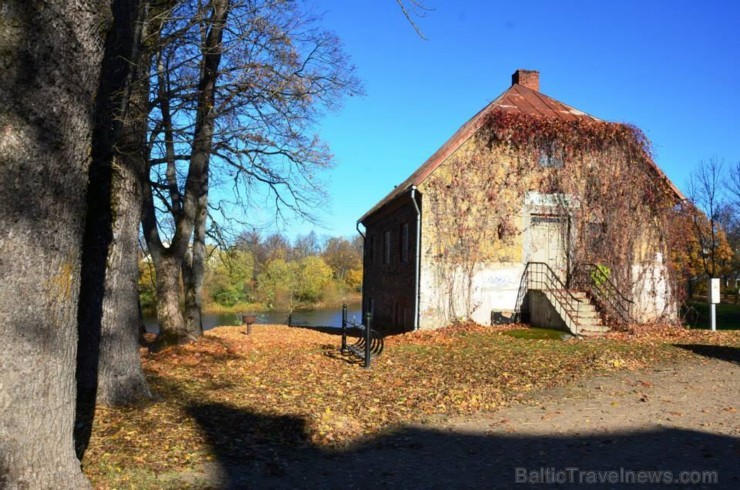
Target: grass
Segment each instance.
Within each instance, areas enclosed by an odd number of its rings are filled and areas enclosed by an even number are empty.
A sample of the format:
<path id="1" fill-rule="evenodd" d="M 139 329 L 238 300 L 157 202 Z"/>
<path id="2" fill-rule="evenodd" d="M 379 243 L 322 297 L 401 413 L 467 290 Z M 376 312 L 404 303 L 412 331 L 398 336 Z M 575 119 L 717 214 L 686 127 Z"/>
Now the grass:
<path id="1" fill-rule="evenodd" d="M 558 330 L 543 328 L 527 328 L 523 329 L 513 329 L 504 333 L 515 338 L 524 339 L 534 339 L 565 340 L 573 337 L 570 333 Z"/>
<path id="2" fill-rule="evenodd" d="M 694 301 L 690 301 L 682 310 L 682 314 L 685 319 L 687 326 L 698 329 L 710 329 L 710 305 L 704 302 Z M 716 305 L 716 321 L 718 330 L 736 330 L 740 329 L 740 304 L 722 303 Z"/>
<path id="3" fill-rule="evenodd" d="M 98 407 L 92 441 L 84 460 L 84 470 L 97 488 L 137 488 L 177 486 L 177 476 L 198 472 L 209 460 L 227 464 L 296 449 L 316 448 L 328 451 L 339 450 L 389 431 L 402 424 L 488 411 L 525 399 L 531 391 L 561 385 L 595 372 L 635 369 L 661 362 L 682 360 L 694 354 L 673 344 L 716 344 L 740 347 L 740 332 L 712 332 L 666 329 L 644 334 L 617 334 L 608 339 L 552 341 L 552 334 L 529 329 L 464 326 L 387 338 L 385 351 L 368 371 L 338 353 L 339 337 L 310 330 L 258 325 L 248 338 L 240 329 L 225 327 L 212 330 L 196 343 L 170 348 L 158 354 L 143 354 L 143 364 L 156 398 L 139 406 L 119 408 Z"/>

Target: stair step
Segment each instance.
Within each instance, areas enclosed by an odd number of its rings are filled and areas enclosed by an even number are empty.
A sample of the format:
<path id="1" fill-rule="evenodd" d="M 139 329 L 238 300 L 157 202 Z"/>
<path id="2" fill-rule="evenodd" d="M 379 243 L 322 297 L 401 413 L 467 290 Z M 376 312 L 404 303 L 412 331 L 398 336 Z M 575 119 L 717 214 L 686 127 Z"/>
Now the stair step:
<path id="1" fill-rule="evenodd" d="M 586 316 L 594 316 L 594 313 L 598 315 L 599 311 L 600 310 L 597 310 L 595 306 L 590 303 L 581 303 L 578 307 L 578 313 L 582 313 Z"/>
<path id="2" fill-rule="evenodd" d="M 545 290 L 545 291 L 554 294 L 556 291 L 558 295 L 569 297 L 572 296 L 577 299 L 581 301 L 587 299 L 587 293 L 575 290 L 551 289 L 553 290 Z"/>
<path id="3" fill-rule="evenodd" d="M 579 329 L 579 334 L 598 333 L 605 333 L 609 331 L 608 327 L 598 326 L 600 327 L 592 326 L 587 328 L 583 327 Z"/>
<path id="4" fill-rule="evenodd" d="M 599 310 L 591 303 L 589 298 L 585 292 L 575 290 L 555 289 L 542 289 L 542 291 L 557 311 L 564 310 L 570 317 L 561 316 L 570 330 L 573 332 L 583 336 L 599 336 L 611 330 L 602 324 L 601 316 Z M 574 299 L 579 303 L 573 304 Z"/>

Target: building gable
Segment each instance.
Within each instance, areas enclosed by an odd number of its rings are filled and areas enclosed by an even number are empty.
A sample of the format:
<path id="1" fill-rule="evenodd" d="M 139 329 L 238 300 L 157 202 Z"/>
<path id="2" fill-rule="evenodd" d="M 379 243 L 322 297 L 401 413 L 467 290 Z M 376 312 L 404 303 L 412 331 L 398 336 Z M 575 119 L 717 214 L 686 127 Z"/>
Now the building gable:
<path id="1" fill-rule="evenodd" d="M 363 223 L 372 215 L 412 188 L 420 185 L 444 162 L 476 134 L 495 110 L 513 114 L 522 114 L 538 118 L 553 118 L 565 121 L 574 121 L 580 119 L 601 120 L 539 92 L 539 72 L 519 69 L 512 76 L 512 85 L 503 93 L 474 116 L 456 131 L 435 153 L 404 181 L 362 216 L 357 222 Z M 680 202 L 685 199 L 682 194 L 655 163 L 650 159 L 649 164 L 658 179 L 664 183 Z"/>

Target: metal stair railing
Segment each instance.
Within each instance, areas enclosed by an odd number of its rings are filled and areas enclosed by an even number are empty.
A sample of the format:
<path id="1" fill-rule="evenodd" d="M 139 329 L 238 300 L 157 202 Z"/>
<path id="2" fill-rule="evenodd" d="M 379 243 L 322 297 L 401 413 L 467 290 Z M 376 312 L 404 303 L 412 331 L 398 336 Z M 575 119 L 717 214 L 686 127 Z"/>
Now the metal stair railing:
<path id="1" fill-rule="evenodd" d="M 524 297 L 529 290 L 537 290 L 549 292 L 555 299 L 558 305 L 553 305 L 563 317 L 563 320 L 569 320 L 575 327 L 575 334 L 579 334 L 580 324 L 580 317 L 582 301 L 574 296 L 548 264 L 540 262 L 529 262 L 526 266 L 520 284 L 520 288 L 517 300 L 517 314 L 521 315 L 524 301 Z"/>
<path id="2" fill-rule="evenodd" d="M 611 318 L 619 324 L 624 325 L 628 325 L 634 322 L 632 315 L 632 306 L 634 302 L 626 297 L 619 289 L 605 272 L 598 265 L 590 263 L 583 263 L 576 266 L 574 270 L 573 279 L 574 285 L 579 289 L 588 291 L 591 295 L 599 308 Z"/>

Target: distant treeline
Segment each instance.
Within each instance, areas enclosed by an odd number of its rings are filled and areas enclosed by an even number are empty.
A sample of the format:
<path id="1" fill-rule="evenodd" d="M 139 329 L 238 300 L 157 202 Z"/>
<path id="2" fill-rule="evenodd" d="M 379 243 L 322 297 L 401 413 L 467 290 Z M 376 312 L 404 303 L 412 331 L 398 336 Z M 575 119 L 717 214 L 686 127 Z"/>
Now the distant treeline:
<path id="1" fill-rule="evenodd" d="M 358 298 L 362 282 L 362 241 L 359 236 L 351 239 L 333 237 L 321 241 L 314 232 L 297 237 L 292 242 L 282 234 L 278 233 L 262 236 L 258 231 L 242 233 L 229 248 L 209 247 L 203 295 L 205 310 L 210 312 L 260 310 L 290 310 L 351 301 Z M 154 269 L 145 256 L 140 263 L 140 279 L 139 284 L 142 309 L 146 312 L 154 311 L 156 299 Z"/>

